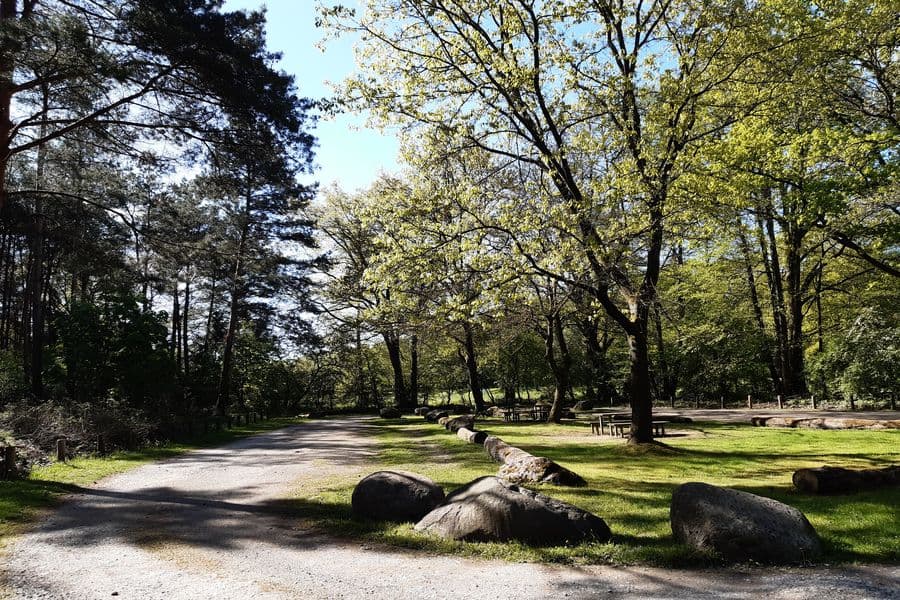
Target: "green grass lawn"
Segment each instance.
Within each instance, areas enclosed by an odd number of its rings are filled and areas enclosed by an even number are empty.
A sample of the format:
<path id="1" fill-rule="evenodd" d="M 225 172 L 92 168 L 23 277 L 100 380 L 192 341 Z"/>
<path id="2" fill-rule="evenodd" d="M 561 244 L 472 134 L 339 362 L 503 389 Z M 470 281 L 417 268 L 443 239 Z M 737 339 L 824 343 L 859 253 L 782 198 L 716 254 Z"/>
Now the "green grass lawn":
<path id="1" fill-rule="evenodd" d="M 273 419 L 224 431 L 212 432 L 189 442 L 152 447 L 132 452 L 119 452 L 104 456 L 89 456 L 79 457 L 64 463 L 56 463 L 35 469 L 26 480 L 0 481 L 0 550 L 8 543 L 10 538 L 38 518 L 42 510 L 53 507 L 63 495 L 95 482 L 104 477 L 125 471 L 147 463 L 173 457 L 193 449 L 218 446 L 240 438 L 296 423 L 296 419 Z"/>
<path id="2" fill-rule="evenodd" d="M 781 500 L 804 512 L 825 542 L 824 563 L 897 563 L 900 557 L 900 488 L 823 497 L 802 494 L 792 489 L 791 476 L 795 469 L 826 464 L 849 467 L 873 467 L 900 463 L 900 431 L 827 431 L 763 428 L 738 425 L 695 424 L 680 427 L 674 432 L 690 434 L 665 438 L 668 448 L 639 449 L 606 437 L 591 436 L 586 424 L 566 425 L 511 423 L 487 420 L 478 427 L 534 454 L 549 457 L 583 476 L 589 482 L 586 488 L 535 487 L 541 491 L 604 517 L 615 535 L 610 544 L 589 543 L 573 547 L 531 548 L 516 544 L 450 542 L 419 534 L 408 524 L 366 523 L 350 517 L 350 494 L 359 477 L 381 468 L 405 469 L 429 476 L 449 491 L 477 477 L 496 473 L 498 465 L 489 459 L 482 448 L 464 443 L 441 427 L 410 418 L 399 421 L 381 421 L 376 424 L 381 448 L 378 464 L 361 470 L 353 476 L 299 486 L 291 502 L 314 523 L 337 533 L 364 540 L 435 552 L 503 559 L 587 564 L 601 563 L 688 566 L 718 564 L 716 557 L 704 556 L 674 542 L 668 522 L 672 488 L 687 481 L 700 481 L 739 489 Z"/>

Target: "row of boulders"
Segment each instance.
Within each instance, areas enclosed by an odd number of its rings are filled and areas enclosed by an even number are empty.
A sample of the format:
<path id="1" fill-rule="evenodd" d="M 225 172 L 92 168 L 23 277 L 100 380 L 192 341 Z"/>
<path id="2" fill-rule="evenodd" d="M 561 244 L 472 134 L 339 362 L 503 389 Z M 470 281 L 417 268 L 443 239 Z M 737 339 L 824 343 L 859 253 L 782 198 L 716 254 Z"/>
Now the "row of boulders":
<path id="1" fill-rule="evenodd" d="M 577 474 L 545 457 L 538 457 L 506 443 L 499 438 L 480 431 L 475 430 L 475 415 L 451 416 L 440 411 L 432 411 L 424 414 L 426 420 L 437 422 L 466 442 L 483 446 L 490 457 L 501 464 L 498 473 L 499 477 L 513 484 L 534 483 L 544 483 L 565 486 L 584 486 L 587 482 Z"/>
<path id="2" fill-rule="evenodd" d="M 363 478 L 354 490 L 352 498 L 353 513 L 360 518 L 416 523 L 414 529 L 448 539 L 478 542 L 498 542 L 515 541 L 538 546 L 575 544 L 587 541 L 605 542 L 611 539 L 610 529 L 602 518 L 572 505 L 494 477 L 480 477 L 445 496 L 443 488 L 424 476 L 402 471 L 380 471 Z M 821 554 L 821 542 L 811 524 L 799 510 L 774 500 L 746 492 L 699 483 L 686 483 L 674 489 L 670 510 L 671 529 L 676 540 L 698 550 L 717 553 L 728 560 L 791 564 L 808 562 Z"/>
<path id="3" fill-rule="evenodd" d="M 900 485 L 900 466 L 890 466 L 885 468 L 853 470 L 840 467 L 825 466 L 817 468 L 800 469 L 794 472 L 792 479 L 794 486 L 801 492 L 817 494 L 826 494 L 847 493 L 871 489 Z"/>
<path id="4" fill-rule="evenodd" d="M 873 430 L 894 429 L 900 429 L 900 420 L 856 419 L 857 418 L 803 417 L 763 416 L 753 416 L 750 421 L 754 426 L 767 427 L 820 429 L 836 430 L 851 429 L 869 429 Z"/>
<path id="5" fill-rule="evenodd" d="M 477 542 L 498 542 L 515 541 L 538 546 L 576 544 L 586 541 L 608 542 L 612 534 L 603 519 L 572 505 L 494 477 L 481 477 L 459 488 L 445 497 L 443 488 L 424 476 L 402 471 L 380 471 L 363 478 L 354 490 L 351 501 L 353 512 L 358 517 L 401 522 L 416 522 L 415 529 L 448 539 Z"/>

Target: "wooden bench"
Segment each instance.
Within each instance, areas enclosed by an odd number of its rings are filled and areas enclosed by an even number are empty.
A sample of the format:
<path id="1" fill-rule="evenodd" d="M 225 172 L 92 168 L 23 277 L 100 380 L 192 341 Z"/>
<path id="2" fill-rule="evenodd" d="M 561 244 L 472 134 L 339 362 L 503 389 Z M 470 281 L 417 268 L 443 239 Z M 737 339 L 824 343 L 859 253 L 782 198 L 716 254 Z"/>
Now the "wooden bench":
<path id="1" fill-rule="evenodd" d="M 624 421 L 613 421 L 609 423 L 610 436 L 614 435 L 618 437 L 625 437 L 627 431 L 630 431 L 631 423 Z"/>
<path id="2" fill-rule="evenodd" d="M 603 425 L 604 425 L 602 421 L 590 421 L 591 430 L 592 434 L 601 435 L 603 431 Z"/>
<path id="3" fill-rule="evenodd" d="M 611 421 L 609 425 L 610 436 L 624 437 L 630 430 L 631 421 Z M 652 421 L 651 425 L 654 437 L 662 437 L 666 435 L 665 427 L 668 421 Z M 599 422 L 591 423 L 592 428 L 592 432 L 598 430 L 602 431 L 602 423 L 598 421 Z"/>

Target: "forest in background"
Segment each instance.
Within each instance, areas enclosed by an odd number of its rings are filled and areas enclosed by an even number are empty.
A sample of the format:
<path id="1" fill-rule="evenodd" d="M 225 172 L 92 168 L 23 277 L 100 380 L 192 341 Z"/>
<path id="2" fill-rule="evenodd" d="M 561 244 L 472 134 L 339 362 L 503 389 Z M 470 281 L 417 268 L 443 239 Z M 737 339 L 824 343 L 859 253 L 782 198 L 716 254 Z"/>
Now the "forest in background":
<path id="1" fill-rule="evenodd" d="M 0 19 L 0 430 L 45 449 L 60 435 L 87 449 L 123 447 L 176 436 L 185 421 L 243 412 L 278 414 L 454 401 L 465 391 L 476 409 L 538 393 L 553 404 L 552 420 L 574 399 L 633 406 L 635 439 L 646 441 L 652 405 L 719 405 L 815 395 L 823 402 L 893 406 L 900 377 L 898 142 L 898 13 L 895 2 L 759 3 L 654 2 L 650 3 L 378 0 L 363 14 L 328 8 L 321 13 L 326 32 L 369 33 L 360 55 L 366 76 L 345 83 L 343 107 L 372 109 L 380 123 L 404 128 L 404 170 L 354 192 L 305 186 L 312 162 L 315 103 L 298 97 L 291 77 L 277 71 L 264 40 L 264 14 L 222 11 L 222 3 L 208 0 L 70 1 L 3 0 Z"/>

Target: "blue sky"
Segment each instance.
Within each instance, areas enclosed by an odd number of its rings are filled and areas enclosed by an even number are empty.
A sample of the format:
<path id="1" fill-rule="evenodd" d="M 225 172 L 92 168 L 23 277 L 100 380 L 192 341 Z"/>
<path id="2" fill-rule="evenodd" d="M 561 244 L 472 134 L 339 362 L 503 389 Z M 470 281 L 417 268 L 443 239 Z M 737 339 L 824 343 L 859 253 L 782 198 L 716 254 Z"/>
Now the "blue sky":
<path id="1" fill-rule="evenodd" d="M 327 82 L 338 83 L 355 69 L 351 40 L 330 41 L 323 52 L 315 46 L 322 39 L 322 32 L 315 27 L 315 0 L 226 0 L 226 10 L 267 8 L 267 44 L 269 49 L 283 53 L 279 68 L 295 76 L 300 95 L 312 98 L 331 96 Z M 391 134 L 365 128 L 365 116 L 342 115 L 327 121 L 321 120 L 315 130 L 319 145 L 316 151 L 316 162 L 318 167 L 314 178 L 324 187 L 335 181 L 348 192 L 367 185 L 383 170 L 389 172 L 396 169 L 397 141 Z"/>

